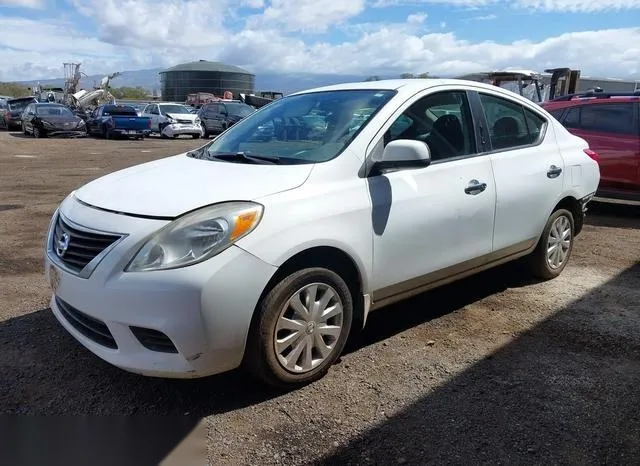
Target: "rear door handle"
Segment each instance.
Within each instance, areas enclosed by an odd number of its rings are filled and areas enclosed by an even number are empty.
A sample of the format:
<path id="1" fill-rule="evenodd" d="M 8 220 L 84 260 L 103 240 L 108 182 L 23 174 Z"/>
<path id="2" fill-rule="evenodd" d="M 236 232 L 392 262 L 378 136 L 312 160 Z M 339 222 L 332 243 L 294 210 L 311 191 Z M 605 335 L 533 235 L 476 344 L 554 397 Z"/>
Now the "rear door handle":
<path id="1" fill-rule="evenodd" d="M 465 193 L 471 195 L 476 195 L 482 192 L 487 188 L 487 184 L 485 183 L 481 183 L 477 180 L 474 179 L 470 181 L 468 185 L 464 190 Z"/>
<path id="2" fill-rule="evenodd" d="M 556 178 L 561 174 L 562 170 L 561 168 L 554 165 L 551 165 L 548 171 L 547 172 L 547 177 L 550 178 Z"/>

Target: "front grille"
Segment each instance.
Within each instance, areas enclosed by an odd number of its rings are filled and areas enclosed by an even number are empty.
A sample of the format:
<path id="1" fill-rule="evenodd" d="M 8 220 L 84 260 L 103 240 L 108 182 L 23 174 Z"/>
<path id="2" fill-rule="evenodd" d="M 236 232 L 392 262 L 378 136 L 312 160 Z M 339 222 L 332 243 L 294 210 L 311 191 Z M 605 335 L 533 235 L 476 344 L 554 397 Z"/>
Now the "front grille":
<path id="1" fill-rule="evenodd" d="M 93 341 L 103 346 L 113 349 L 117 349 L 118 347 L 111 333 L 106 325 L 101 321 L 85 314 L 76 309 L 56 296 L 55 300 L 58 308 L 69 324 L 73 326 L 77 331 Z"/>
<path id="2" fill-rule="evenodd" d="M 175 121 L 177 121 L 177 123 L 182 124 L 192 124 L 194 123 L 190 120 L 183 120 L 179 119 Z"/>
<path id="3" fill-rule="evenodd" d="M 168 353 L 178 353 L 177 349 L 167 335 L 159 331 L 151 329 L 132 326 L 130 328 L 133 334 L 144 347 L 152 351 Z"/>
<path id="4" fill-rule="evenodd" d="M 52 251 L 67 268 L 78 273 L 90 262 L 104 250 L 120 238 L 118 235 L 102 234 L 84 231 L 72 227 L 60 217 L 59 215 L 54 228 Z M 63 236 L 68 234 L 68 238 Z"/>

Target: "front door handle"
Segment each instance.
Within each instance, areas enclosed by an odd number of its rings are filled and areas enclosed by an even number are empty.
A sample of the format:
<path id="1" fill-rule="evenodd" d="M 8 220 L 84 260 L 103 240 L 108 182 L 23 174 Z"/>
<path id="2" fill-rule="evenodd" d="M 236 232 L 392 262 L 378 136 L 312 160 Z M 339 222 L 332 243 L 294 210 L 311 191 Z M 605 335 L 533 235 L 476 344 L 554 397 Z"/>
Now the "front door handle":
<path id="1" fill-rule="evenodd" d="M 485 183 L 481 183 L 477 180 L 474 179 L 470 181 L 468 185 L 464 190 L 465 193 L 471 195 L 476 195 L 482 192 L 487 188 L 487 184 Z"/>
<path id="2" fill-rule="evenodd" d="M 552 164 L 547 172 L 547 177 L 550 178 L 557 178 L 562 172 L 562 168 L 558 167 Z"/>

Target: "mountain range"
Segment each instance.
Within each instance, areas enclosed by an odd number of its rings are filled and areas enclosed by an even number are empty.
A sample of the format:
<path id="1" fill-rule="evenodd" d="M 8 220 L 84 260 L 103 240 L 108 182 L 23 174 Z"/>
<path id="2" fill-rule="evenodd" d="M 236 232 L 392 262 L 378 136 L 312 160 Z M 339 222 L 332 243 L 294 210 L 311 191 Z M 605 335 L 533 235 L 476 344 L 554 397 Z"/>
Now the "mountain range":
<path id="1" fill-rule="evenodd" d="M 366 76 L 325 74 L 313 74 L 303 73 L 295 74 L 263 73 L 256 75 L 255 84 L 256 90 L 267 91 L 279 91 L 286 94 L 306 89 L 345 82 L 362 81 Z M 160 89 L 160 77 L 158 73 L 163 70 L 162 68 L 125 71 L 111 81 L 111 87 L 142 87 L 152 92 Z M 24 81 L 19 83 L 28 86 L 37 84 L 64 87 L 64 77 L 55 79 L 48 79 Z M 79 87 L 87 89 L 98 85 L 104 75 L 83 76 Z"/>

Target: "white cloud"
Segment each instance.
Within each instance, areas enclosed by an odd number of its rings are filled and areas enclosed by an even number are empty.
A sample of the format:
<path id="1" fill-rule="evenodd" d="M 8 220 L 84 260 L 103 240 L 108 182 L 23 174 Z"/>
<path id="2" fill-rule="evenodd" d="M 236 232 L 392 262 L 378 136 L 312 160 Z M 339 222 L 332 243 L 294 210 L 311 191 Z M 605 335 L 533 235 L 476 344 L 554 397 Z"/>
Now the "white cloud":
<path id="1" fill-rule="evenodd" d="M 407 18 L 407 23 L 412 24 L 420 24 L 424 23 L 427 18 L 427 14 L 425 13 L 417 13 L 413 14 L 410 14 Z"/>
<path id="2" fill-rule="evenodd" d="M 234 33 L 230 32 L 228 11 L 240 4 L 233 0 L 192 0 L 180 6 L 176 0 L 73 0 L 84 15 L 97 23 L 96 37 L 79 33 L 73 24 L 59 20 L 38 21 L 0 16 L 0 81 L 61 77 L 63 62 L 80 62 L 84 71 L 88 74 L 167 66 L 198 59 L 218 60 L 242 66 L 254 72 L 319 73 L 394 76 L 407 72 L 449 76 L 506 67 L 521 67 L 539 70 L 552 67 L 567 66 L 582 70 L 584 75 L 631 77 L 640 74 L 640 28 L 597 30 L 570 33 L 537 41 L 497 42 L 493 41 L 473 42 L 462 39 L 453 32 L 447 32 L 445 22 L 430 25 L 426 13 L 413 13 L 402 23 L 359 23 L 346 21 L 364 9 L 364 1 L 306 0 L 271 0 L 262 16 L 252 16 L 244 30 Z M 349 36 L 341 42 L 332 43 L 296 32 L 311 27 L 315 32 L 339 24 Z"/>
<path id="3" fill-rule="evenodd" d="M 72 0 L 81 14 L 94 19 L 97 24 L 100 38 L 106 42 L 119 45 L 150 49 L 168 47 L 220 46 L 226 41 L 228 36 L 223 24 L 226 0 L 193 0 L 186 2 L 180 2 L 173 0 Z"/>
<path id="4" fill-rule="evenodd" d="M 636 0 L 518 0 L 514 5 L 519 7 L 551 12 L 552 11 L 579 12 L 593 12 L 609 10 L 621 10 L 640 9 L 640 1 Z"/>
<path id="5" fill-rule="evenodd" d="M 364 11 L 365 7 L 365 0 L 271 0 L 269 6 L 265 8 L 262 14 L 250 17 L 247 23 L 247 28 L 256 29 L 267 27 L 279 27 L 288 32 L 299 31 L 316 33 L 326 31 L 331 25 L 338 25 Z"/>
<path id="6" fill-rule="evenodd" d="M 481 15 L 469 18 L 469 20 L 474 21 L 488 21 L 492 20 L 497 19 L 497 15 L 493 14 L 490 14 L 486 15 Z"/>
<path id="7" fill-rule="evenodd" d="M 44 7 L 44 3 L 43 0 L 0 0 L 0 6 L 17 7 L 29 8 L 34 9 L 40 9 Z"/>
<path id="8" fill-rule="evenodd" d="M 492 5 L 503 5 L 518 8 L 550 12 L 554 11 L 577 12 L 593 12 L 609 10 L 623 10 L 640 9 L 640 1 L 636 0 L 371 0 L 371 5 L 379 8 L 398 6 L 417 6 L 436 5 L 458 7 L 469 7 L 474 9 L 485 6 Z"/>

